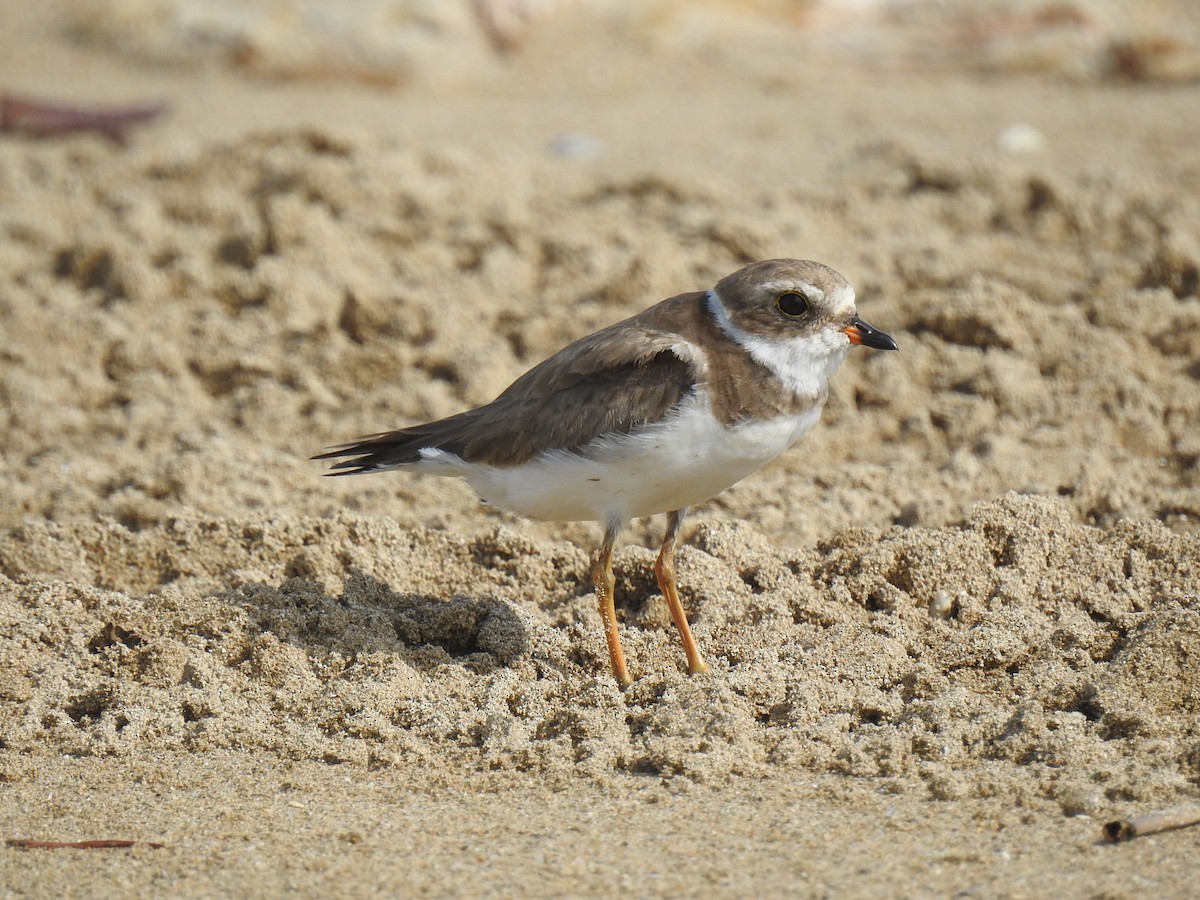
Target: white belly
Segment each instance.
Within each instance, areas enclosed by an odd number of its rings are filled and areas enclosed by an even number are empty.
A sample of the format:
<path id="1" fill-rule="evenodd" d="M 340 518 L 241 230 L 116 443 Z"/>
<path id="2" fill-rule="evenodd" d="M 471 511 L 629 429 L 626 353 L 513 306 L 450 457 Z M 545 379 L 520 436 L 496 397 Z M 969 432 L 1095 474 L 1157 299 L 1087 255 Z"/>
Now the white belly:
<path id="1" fill-rule="evenodd" d="M 524 465 L 508 468 L 471 465 L 451 455 L 432 450 L 418 466 L 419 470 L 464 476 L 484 501 L 532 518 L 557 521 L 587 520 L 605 522 L 647 516 L 705 502 L 780 455 L 817 422 L 821 412 L 820 405 L 798 415 L 726 429 L 711 415 L 706 399 L 699 396 L 664 423 L 633 436 L 598 441 L 587 448 L 587 457 L 562 451 L 550 451 Z"/>

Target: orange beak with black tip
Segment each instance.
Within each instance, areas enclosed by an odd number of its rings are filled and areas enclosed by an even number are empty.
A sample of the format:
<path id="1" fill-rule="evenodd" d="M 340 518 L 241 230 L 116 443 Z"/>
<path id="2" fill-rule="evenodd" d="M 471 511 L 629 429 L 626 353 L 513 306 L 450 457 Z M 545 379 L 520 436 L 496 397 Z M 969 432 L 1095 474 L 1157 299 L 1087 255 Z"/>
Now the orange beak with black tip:
<path id="1" fill-rule="evenodd" d="M 840 330 L 846 334 L 853 345 L 861 345 L 880 350 L 898 350 L 896 342 L 891 336 L 873 327 L 856 315 L 849 325 Z"/>

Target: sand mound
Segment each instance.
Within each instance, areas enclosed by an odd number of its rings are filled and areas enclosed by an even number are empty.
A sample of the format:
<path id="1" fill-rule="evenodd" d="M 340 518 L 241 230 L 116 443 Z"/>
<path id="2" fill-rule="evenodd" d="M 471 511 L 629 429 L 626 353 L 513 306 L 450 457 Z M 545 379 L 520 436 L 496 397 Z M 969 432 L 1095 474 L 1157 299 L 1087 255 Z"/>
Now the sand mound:
<path id="1" fill-rule="evenodd" d="M 650 772 L 707 778 L 780 768 L 922 778 L 941 796 L 991 792 L 996 766 L 1034 790 L 1149 792 L 1192 778 L 1187 622 L 1195 613 L 1196 541 L 1134 517 L 1190 522 L 1199 514 L 1196 257 L 1190 199 L 1132 192 L 1102 199 L 1082 185 L 919 158 L 895 145 L 866 147 L 843 163 L 836 219 L 847 234 L 871 219 L 892 262 L 863 278 L 865 314 L 898 335 L 904 353 L 856 357 L 839 377 L 826 425 L 805 448 L 715 503 L 753 527 L 709 514 L 683 555 L 687 596 L 718 674 L 692 682 L 676 674 L 676 648 L 640 549 L 622 554 L 629 651 L 645 677 L 624 697 L 609 683 L 585 582 L 586 550 L 478 522 L 474 498 L 457 484 L 395 477 L 325 482 L 305 457 L 324 441 L 477 404 L 571 336 L 636 310 L 671 284 L 691 288 L 799 236 L 793 215 L 768 234 L 752 214 L 766 199 L 658 177 L 627 177 L 547 191 L 509 179 L 493 187 L 500 164 L 305 133 L 272 134 L 146 160 L 75 146 L 7 211 L 11 346 L 3 378 L 11 437 L 3 456 L 18 488 L 1 557 L 12 588 L 5 744 L 77 754 L 251 746 L 297 757 L 381 765 L 432 757 L 557 776 Z M 788 202 L 805 223 L 834 221 L 830 197 L 793 196 Z M 9 190 L 33 164 L 32 149 L 3 148 Z M 1011 497 L 971 510 L 975 500 L 1014 483 L 1054 499 Z M 916 239 L 888 226 L 918 213 L 929 224 Z M 59 332 L 69 353 L 37 353 L 38 335 Z M 395 510 L 399 524 L 354 514 L 366 508 Z M 429 530 L 464 523 L 477 538 Z M 1128 741 L 1150 742 L 1153 752 L 1127 755 Z M 1050 245 L 1056 265 L 1030 266 Z"/>
<path id="2" fill-rule="evenodd" d="M 534 773 L 553 782 L 649 773 L 708 780 L 738 773 L 798 777 L 820 771 L 893 778 L 899 789 L 923 782 L 938 799 L 1020 792 L 1094 809 L 1104 800 L 1166 796 L 1198 776 L 1200 677 L 1189 663 L 1200 651 L 1196 593 L 1200 542 L 1148 523 L 1101 531 L 1074 523 L 1060 502 L 1013 495 L 980 506 L 963 528 L 854 530 L 808 551 L 775 550 L 745 526 L 706 524 L 681 555 L 686 600 L 715 670 L 711 678 L 684 677 L 666 613 L 653 591 L 648 551 L 629 549 L 618 560 L 628 648 L 641 679 L 623 696 L 605 672 L 605 652 L 583 576 L 586 556 L 569 544 L 530 542 L 504 527 L 473 540 L 363 517 L 176 520 L 133 533 L 117 523 L 70 527 L 40 524 L 19 529 L 0 546 L 8 646 L 1 734 L 7 747 L 27 753 L 102 755 L 250 747 L 290 757 L 382 767 L 428 761 Z"/>

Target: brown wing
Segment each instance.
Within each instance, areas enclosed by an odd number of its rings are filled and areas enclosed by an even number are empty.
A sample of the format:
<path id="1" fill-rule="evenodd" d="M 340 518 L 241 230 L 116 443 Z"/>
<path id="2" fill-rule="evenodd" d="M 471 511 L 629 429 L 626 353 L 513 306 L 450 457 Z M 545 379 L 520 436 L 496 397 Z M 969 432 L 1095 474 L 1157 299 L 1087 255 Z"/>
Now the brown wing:
<path id="1" fill-rule="evenodd" d="M 415 463 L 421 459 L 420 449 L 437 448 L 471 462 L 504 467 L 521 464 L 547 450 L 579 451 L 600 434 L 629 432 L 663 418 L 694 390 L 696 372 L 680 335 L 644 327 L 634 319 L 610 327 L 576 342 L 523 375 L 491 403 L 438 421 L 373 436 L 334 448 L 315 459 L 343 458 L 329 474 L 353 474 Z"/>

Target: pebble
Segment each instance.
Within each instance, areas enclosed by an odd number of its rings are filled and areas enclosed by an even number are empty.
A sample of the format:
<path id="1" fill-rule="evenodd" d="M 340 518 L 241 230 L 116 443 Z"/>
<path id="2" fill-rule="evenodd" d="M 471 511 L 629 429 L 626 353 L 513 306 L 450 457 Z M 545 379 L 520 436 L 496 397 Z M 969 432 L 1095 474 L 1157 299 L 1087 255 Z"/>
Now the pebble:
<path id="1" fill-rule="evenodd" d="M 938 590 L 933 596 L 929 603 L 929 612 L 931 616 L 935 618 L 946 619 L 950 618 L 954 610 L 954 601 L 948 592 L 944 590 Z"/>
<path id="2" fill-rule="evenodd" d="M 1040 152 L 1045 148 L 1046 141 L 1044 135 L 1034 127 L 1024 123 L 1015 123 L 1007 126 L 1001 130 L 997 136 L 997 143 L 1000 150 L 1012 154 L 1024 154 Z"/>
<path id="3" fill-rule="evenodd" d="M 553 138 L 549 144 L 549 149 L 552 155 L 561 158 L 583 160 L 591 160 L 603 157 L 607 151 L 607 147 L 602 140 L 583 133 L 566 133 Z"/>

